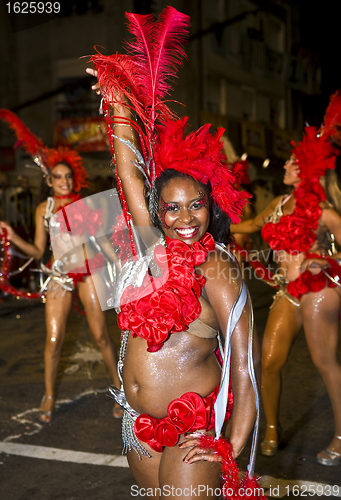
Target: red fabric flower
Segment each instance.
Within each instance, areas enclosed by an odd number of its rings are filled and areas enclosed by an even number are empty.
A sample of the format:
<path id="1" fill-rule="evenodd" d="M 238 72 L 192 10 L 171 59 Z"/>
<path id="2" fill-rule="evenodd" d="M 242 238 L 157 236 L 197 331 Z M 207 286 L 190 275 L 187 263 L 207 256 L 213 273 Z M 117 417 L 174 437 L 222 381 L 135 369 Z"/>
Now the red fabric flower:
<path id="1" fill-rule="evenodd" d="M 151 447 L 153 449 L 158 452 L 162 452 L 162 445 L 157 442 L 154 438 L 155 429 L 158 424 L 158 420 L 146 414 L 141 414 L 136 420 L 134 426 L 134 430 L 137 438 L 144 442 L 147 442 Z"/>
<path id="2" fill-rule="evenodd" d="M 213 428 L 215 424 L 214 404 L 216 400 L 219 390 L 218 385 L 213 392 L 207 397 L 203 397 L 196 393 L 192 392 L 188 392 L 184 394 L 179 398 L 174 400 L 168 405 L 167 412 L 167 417 L 157 419 L 146 414 L 142 414 L 138 416 L 135 422 L 134 429 L 137 438 L 146 443 L 157 452 L 161 452 L 164 446 L 170 447 L 175 446 L 179 439 L 180 434 L 200 429 L 209 430 Z M 228 407 L 225 418 L 230 418 L 233 402 L 232 392 L 229 391 Z"/>
<path id="3" fill-rule="evenodd" d="M 180 434 L 187 432 L 190 430 L 202 429 L 206 428 L 207 424 L 206 406 L 202 397 L 195 393 L 188 392 L 184 394 L 181 398 L 173 401 L 169 404 L 167 412 L 170 419 L 174 424 L 178 430 Z"/>
<path id="4" fill-rule="evenodd" d="M 170 447 L 175 446 L 178 441 L 179 437 L 179 433 L 175 425 L 168 419 L 162 419 L 155 429 L 155 441 L 161 445 L 162 447 L 166 446 Z"/>
<path id="5" fill-rule="evenodd" d="M 167 245 L 166 253 L 163 247 L 156 247 L 154 254 L 155 261 L 164 272 L 162 277 L 155 278 L 147 274 L 141 287 L 128 287 L 124 292 L 121 299 L 121 310 L 117 318 L 119 327 L 123 330 L 131 330 L 133 337 L 138 336 L 147 340 L 148 346 L 148 351 L 153 352 L 159 350 L 170 334 L 187 330 L 188 326 L 200 315 L 201 309 L 199 298 L 206 279 L 203 276 L 196 274 L 194 268 L 204 262 L 209 252 L 215 250 L 215 244 L 212 236 L 207 233 L 200 241 L 192 245 L 188 245 L 180 240 L 172 240 L 166 237 Z"/>

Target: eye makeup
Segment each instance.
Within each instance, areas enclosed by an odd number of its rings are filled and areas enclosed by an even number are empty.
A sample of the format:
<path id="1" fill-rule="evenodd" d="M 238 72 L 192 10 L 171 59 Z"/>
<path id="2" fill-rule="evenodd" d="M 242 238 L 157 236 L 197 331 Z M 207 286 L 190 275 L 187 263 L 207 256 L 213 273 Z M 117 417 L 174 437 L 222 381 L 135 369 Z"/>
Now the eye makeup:
<path id="1" fill-rule="evenodd" d="M 161 210 L 161 220 L 162 224 L 165 229 L 169 229 L 171 227 L 167 225 L 165 221 L 165 217 L 167 212 L 171 207 L 175 207 L 176 205 L 173 203 L 166 203 L 163 199 L 162 197 L 160 198 L 162 207 Z"/>
<path id="2" fill-rule="evenodd" d="M 164 201 L 162 197 L 160 197 L 161 204 L 161 208 L 160 212 L 162 225 L 165 229 L 169 229 L 170 227 L 165 221 L 165 219 L 167 212 L 174 212 L 179 209 L 178 204 L 174 202 L 168 203 Z M 199 192 L 200 199 L 193 201 L 190 205 L 188 209 L 190 211 L 195 210 L 199 210 L 203 207 L 207 205 L 207 197 L 205 193 Z M 181 212 L 181 207 L 180 210 Z"/>
<path id="3" fill-rule="evenodd" d="M 197 200 L 192 204 L 197 206 L 194 208 L 200 208 L 206 205 L 207 203 L 207 198 L 205 193 L 199 193 L 200 196 L 203 196 L 198 200 Z"/>

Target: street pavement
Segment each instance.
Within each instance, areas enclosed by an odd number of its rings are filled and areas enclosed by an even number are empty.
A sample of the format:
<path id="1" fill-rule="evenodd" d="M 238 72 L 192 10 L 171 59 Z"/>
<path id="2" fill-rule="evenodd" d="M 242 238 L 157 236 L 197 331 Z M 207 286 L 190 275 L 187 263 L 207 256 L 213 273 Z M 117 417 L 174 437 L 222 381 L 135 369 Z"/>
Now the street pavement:
<path id="1" fill-rule="evenodd" d="M 121 456 L 122 445 L 120 430 L 121 421 L 112 417 L 113 403 L 107 390 L 111 382 L 106 368 L 93 342 L 85 317 L 74 310 L 70 313 L 58 377 L 57 407 L 50 424 L 40 424 L 38 418 L 40 401 L 44 392 L 43 375 L 43 356 L 45 335 L 44 306 L 39 301 L 31 302 L 9 298 L 0 304 L 0 500 L 131 500 L 136 497 L 136 483 L 127 465 L 126 458 Z M 312 363 L 302 331 L 293 347 L 288 363 L 283 370 L 283 391 L 281 403 L 281 423 L 283 431 L 279 454 L 270 458 L 257 455 L 256 472 L 268 498 L 291 498 L 317 496 L 324 498 L 341 496 L 341 466 L 325 467 L 316 463 L 315 455 L 329 443 L 333 434 L 333 417 L 328 396 L 320 376 Z M 258 331 L 261 339 L 272 294 L 271 287 L 253 279 L 249 283 Z M 120 332 L 117 327 L 115 312 L 109 311 L 107 317 L 111 335 L 118 348 Z M 249 443 L 239 460 L 240 469 L 247 470 Z M 264 433 L 265 421 L 261 413 L 260 439 Z"/>

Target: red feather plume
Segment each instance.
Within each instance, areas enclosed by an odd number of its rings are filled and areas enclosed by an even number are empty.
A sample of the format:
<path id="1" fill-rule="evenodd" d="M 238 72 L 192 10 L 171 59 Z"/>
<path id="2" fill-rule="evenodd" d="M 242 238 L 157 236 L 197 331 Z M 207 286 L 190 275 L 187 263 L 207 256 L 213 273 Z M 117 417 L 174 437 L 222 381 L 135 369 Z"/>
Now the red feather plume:
<path id="1" fill-rule="evenodd" d="M 328 169 L 335 169 L 336 158 L 339 152 L 332 145 L 328 135 L 326 134 L 320 135 L 315 127 L 311 126 L 305 127 L 305 134 L 302 140 L 298 144 L 292 143 L 294 147 L 292 151 L 293 154 L 297 159 L 300 171 L 300 177 L 303 181 L 310 182 L 318 180 L 321 176 L 325 175 L 325 171 Z"/>
<path id="2" fill-rule="evenodd" d="M 247 192 L 238 190 L 239 179 L 235 171 L 229 168 L 226 161 L 221 140 L 224 130 L 220 128 L 215 136 L 209 132 L 210 124 L 203 125 L 200 129 L 185 136 L 185 130 L 188 118 L 167 122 L 159 131 L 158 141 L 154 147 L 155 171 L 156 178 L 165 170 L 170 168 L 192 177 L 196 180 L 204 184 L 210 183 L 212 188 L 212 199 L 229 216 L 233 223 L 239 222 L 246 200 L 251 196 Z"/>
<path id="3" fill-rule="evenodd" d="M 329 104 L 325 113 L 324 120 L 323 134 L 327 134 L 330 138 L 340 146 L 341 146 L 341 90 L 338 90 L 331 96 Z"/>
<path id="4" fill-rule="evenodd" d="M 128 47 L 132 53 L 136 55 L 136 61 L 140 71 L 137 77 L 139 85 L 143 90 L 141 97 L 148 109 L 153 124 L 159 111 L 163 112 L 159 108 L 165 95 L 170 93 L 171 87 L 167 80 L 176 77 L 177 71 L 186 55 L 183 47 L 185 39 L 188 33 L 188 28 L 190 23 L 188 16 L 179 12 L 172 7 L 167 7 L 160 15 L 158 22 L 155 23 L 152 15 L 146 16 L 127 13 L 126 15 L 129 21 L 129 30 L 137 39 L 128 43 Z"/>
<path id="5" fill-rule="evenodd" d="M 141 119 L 149 136 L 153 132 L 156 120 L 160 117 L 163 122 L 175 115 L 162 100 L 169 92 L 171 87 L 167 80 L 176 76 L 177 69 L 186 55 L 182 47 L 188 31 L 189 17 L 179 12 L 172 7 L 167 7 L 160 16 L 158 21 L 154 21 L 153 16 L 138 15 L 126 13 L 129 22 L 128 28 L 137 40 L 128 42 L 129 55 L 116 54 L 109 56 L 105 56 L 99 53 L 91 57 L 98 73 L 98 81 L 104 99 L 109 103 L 120 102 L 119 95 L 123 95 L 130 101 L 131 106 Z"/>
<path id="6" fill-rule="evenodd" d="M 129 124 L 138 134 L 145 165 L 145 173 L 151 186 L 163 170 L 173 168 L 184 173 L 205 184 L 210 182 L 212 186 L 212 198 L 230 217 L 233 222 L 237 222 L 249 193 L 238 190 L 236 174 L 226 164 L 226 158 L 222 151 L 221 137 L 223 129 L 214 136 L 208 132 L 209 124 L 185 137 L 183 133 L 188 120 L 175 120 L 176 116 L 168 107 L 165 97 L 170 93 L 171 88 L 170 81 L 175 78 L 178 69 L 186 55 L 183 47 L 185 38 L 188 34 L 189 18 L 172 7 L 165 8 L 157 21 L 150 15 L 126 14 L 129 22 L 128 28 L 135 39 L 127 43 L 129 55 L 119 55 L 106 56 L 99 54 L 90 57 L 96 68 L 99 85 L 104 101 L 104 113 L 110 130 L 113 124 L 120 123 Z M 133 120 L 127 118 L 111 116 L 110 105 L 114 103 L 128 106 L 136 113 L 143 123 L 143 129 Z M 109 134 L 112 153 L 114 157 L 113 135 Z M 120 193 L 122 203 L 125 207 L 124 192 Z M 128 100 L 128 105 L 121 96 Z"/>
<path id="7" fill-rule="evenodd" d="M 20 119 L 20 118 L 8 109 L 0 109 L 0 120 L 7 122 L 11 129 L 16 133 L 17 141 L 14 147 L 19 147 L 34 156 L 38 153 L 39 149 L 43 147 L 42 141 L 33 134 L 25 125 Z"/>

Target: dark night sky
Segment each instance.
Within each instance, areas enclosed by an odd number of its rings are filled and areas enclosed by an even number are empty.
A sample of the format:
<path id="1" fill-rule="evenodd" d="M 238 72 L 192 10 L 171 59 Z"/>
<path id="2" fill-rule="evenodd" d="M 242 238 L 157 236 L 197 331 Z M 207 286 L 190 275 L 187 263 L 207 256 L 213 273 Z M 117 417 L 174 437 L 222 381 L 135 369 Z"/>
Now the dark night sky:
<path id="1" fill-rule="evenodd" d="M 341 86 L 340 56 L 341 46 L 340 32 L 341 30 L 341 4 L 340 0 L 335 0 L 324 2 L 315 2 L 304 0 L 298 0 L 301 10 L 301 22 L 302 44 L 307 50 L 316 51 L 319 55 L 322 67 L 322 88 L 323 98 L 328 100 L 329 95 Z"/>

